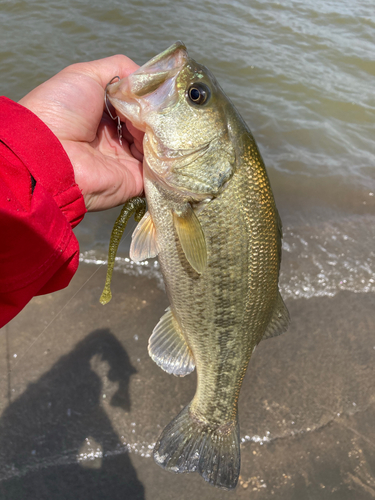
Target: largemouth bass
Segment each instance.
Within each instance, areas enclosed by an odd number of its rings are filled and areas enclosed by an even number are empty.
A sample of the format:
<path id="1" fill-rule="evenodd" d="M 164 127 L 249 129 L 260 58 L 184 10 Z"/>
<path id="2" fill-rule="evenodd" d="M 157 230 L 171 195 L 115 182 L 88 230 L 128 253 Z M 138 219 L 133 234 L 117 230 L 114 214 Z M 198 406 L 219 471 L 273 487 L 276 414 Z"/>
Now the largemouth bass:
<path id="1" fill-rule="evenodd" d="M 161 466 L 177 473 L 198 471 L 208 483 L 230 490 L 237 485 L 240 468 L 240 445 L 237 406 L 240 389 L 252 352 L 262 339 L 278 335 L 287 329 L 289 316 L 279 292 L 278 283 L 281 254 L 281 224 L 263 162 L 252 134 L 209 70 L 189 57 L 183 44 L 178 42 L 124 79 L 108 86 L 107 95 L 114 108 L 144 132 L 144 183 L 148 209 L 133 234 L 130 256 L 135 262 L 158 256 L 170 302 L 170 306 L 155 327 L 149 342 L 149 355 L 162 369 L 174 375 L 184 376 L 197 369 L 197 388 L 194 398 L 163 431 L 154 448 L 154 459 Z"/>

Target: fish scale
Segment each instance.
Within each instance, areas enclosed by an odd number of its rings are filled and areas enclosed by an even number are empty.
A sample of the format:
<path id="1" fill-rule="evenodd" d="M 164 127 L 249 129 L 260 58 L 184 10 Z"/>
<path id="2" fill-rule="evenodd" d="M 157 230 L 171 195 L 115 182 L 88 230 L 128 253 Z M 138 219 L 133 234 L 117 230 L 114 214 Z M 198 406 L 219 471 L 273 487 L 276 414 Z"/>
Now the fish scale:
<path id="1" fill-rule="evenodd" d="M 165 371 L 180 376 L 188 375 L 195 366 L 197 373 L 197 388 L 193 399 L 164 430 L 155 445 L 154 458 L 159 465 L 174 472 L 199 472 L 205 480 L 220 488 L 231 489 L 237 485 L 240 467 L 240 447 L 237 408 L 240 389 L 252 352 L 261 339 L 277 335 L 287 329 L 289 316 L 279 292 L 278 282 L 281 253 L 281 225 L 265 168 L 253 136 L 210 72 L 189 57 L 183 44 L 178 42 L 125 79 L 107 86 L 108 97 L 114 107 L 145 133 L 144 144 L 144 181 L 148 210 L 133 235 L 130 256 L 135 260 L 158 256 L 170 302 L 170 306 L 153 331 L 149 344 L 150 357 Z"/>

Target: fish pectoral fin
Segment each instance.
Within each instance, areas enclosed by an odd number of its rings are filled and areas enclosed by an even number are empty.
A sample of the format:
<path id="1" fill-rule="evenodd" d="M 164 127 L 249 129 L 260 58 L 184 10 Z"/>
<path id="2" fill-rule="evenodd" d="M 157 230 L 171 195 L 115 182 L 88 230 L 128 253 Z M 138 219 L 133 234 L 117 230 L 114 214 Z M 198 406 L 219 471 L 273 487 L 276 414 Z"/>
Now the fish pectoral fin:
<path id="1" fill-rule="evenodd" d="M 288 327 L 290 322 L 290 318 L 289 313 L 287 309 L 279 292 L 278 293 L 277 303 L 270 321 L 268 325 L 262 338 L 262 340 L 280 335 L 286 331 Z"/>
<path id="2" fill-rule="evenodd" d="M 203 272 L 207 264 L 207 250 L 205 237 L 200 223 L 190 204 L 187 204 L 182 212 L 173 211 L 173 220 L 177 235 L 184 253 L 188 262 L 195 271 L 200 274 Z"/>
<path id="3" fill-rule="evenodd" d="M 149 258 L 157 257 L 158 252 L 155 227 L 151 216 L 148 211 L 147 211 L 135 229 L 132 236 L 132 240 L 130 248 L 130 257 L 134 262 L 140 262 Z"/>
<path id="4" fill-rule="evenodd" d="M 184 376 L 192 372 L 195 367 L 194 359 L 191 350 L 187 344 L 179 325 L 170 308 L 168 308 L 154 329 L 152 334 L 149 340 L 148 349 L 149 354 L 155 363 L 165 371 L 176 376 Z"/>

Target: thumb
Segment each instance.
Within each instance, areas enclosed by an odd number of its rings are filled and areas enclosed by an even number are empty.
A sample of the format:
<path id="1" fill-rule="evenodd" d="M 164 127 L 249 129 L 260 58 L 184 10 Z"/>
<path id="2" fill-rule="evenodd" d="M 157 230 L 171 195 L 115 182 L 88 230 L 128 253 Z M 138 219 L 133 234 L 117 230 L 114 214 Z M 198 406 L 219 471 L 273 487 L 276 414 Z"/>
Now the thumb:
<path id="1" fill-rule="evenodd" d="M 139 67 L 136 63 L 126 56 L 121 54 L 88 62 L 74 64 L 66 68 L 66 71 L 83 74 L 89 76 L 99 83 L 102 88 L 104 89 L 111 79 L 118 75 L 121 79 L 136 71 Z"/>

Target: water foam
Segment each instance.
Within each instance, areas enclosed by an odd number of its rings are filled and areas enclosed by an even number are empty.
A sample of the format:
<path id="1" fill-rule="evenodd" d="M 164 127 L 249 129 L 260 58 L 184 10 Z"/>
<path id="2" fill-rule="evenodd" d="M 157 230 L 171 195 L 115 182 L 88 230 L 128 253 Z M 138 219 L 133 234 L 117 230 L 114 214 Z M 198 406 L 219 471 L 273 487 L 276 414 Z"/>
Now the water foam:
<path id="1" fill-rule="evenodd" d="M 359 293 L 375 292 L 375 253 L 374 249 L 375 233 L 375 217 L 370 215 L 360 216 L 352 216 L 346 218 L 309 223 L 303 223 L 284 226 L 283 253 L 280 280 L 280 289 L 284 299 L 295 299 L 327 296 L 331 297 L 343 290 Z M 114 270 L 121 273 L 134 276 L 142 276 L 155 280 L 158 288 L 164 289 L 163 277 L 157 260 L 152 259 L 139 263 L 134 262 L 127 257 L 116 257 Z M 106 265 L 108 261 L 91 249 L 80 254 L 80 261 L 88 264 L 101 265 Z"/>

